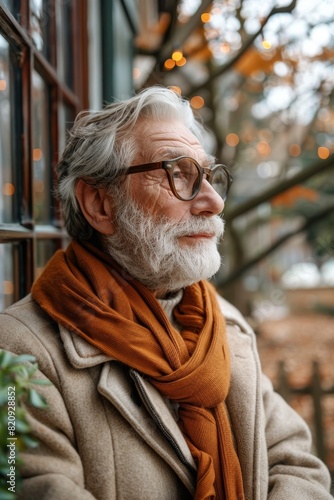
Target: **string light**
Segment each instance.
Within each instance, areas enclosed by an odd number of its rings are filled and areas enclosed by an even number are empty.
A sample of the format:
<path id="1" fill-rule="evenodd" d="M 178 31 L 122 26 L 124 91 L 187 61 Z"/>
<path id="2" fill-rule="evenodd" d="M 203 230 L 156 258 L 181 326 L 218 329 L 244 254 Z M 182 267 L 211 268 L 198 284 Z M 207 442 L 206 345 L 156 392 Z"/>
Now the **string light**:
<path id="1" fill-rule="evenodd" d="M 14 286 L 12 282 L 10 281 L 5 281 L 7 280 L 3 281 L 3 291 L 4 295 L 12 295 L 14 291 Z"/>
<path id="2" fill-rule="evenodd" d="M 220 52 L 225 53 L 225 54 L 229 53 L 231 49 L 229 44 L 227 42 L 223 42 L 220 46 L 219 48 Z"/>
<path id="3" fill-rule="evenodd" d="M 257 144 L 256 148 L 259 154 L 263 156 L 267 156 L 271 153 L 271 149 L 270 146 L 267 141 L 261 141 Z"/>
<path id="4" fill-rule="evenodd" d="M 289 151 L 290 155 L 294 157 L 298 157 L 301 153 L 301 148 L 299 144 L 291 144 L 289 147 Z"/>
<path id="5" fill-rule="evenodd" d="M 267 40 L 263 39 L 262 42 L 262 47 L 266 50 L 267 50 L 271 49 L 272 45 L 271 42 L 270 42 Z"/>
<path id="6" fill-rule="evenodd" d="M 33 161 L 37 161 L 41 160 L 42 156 L 42 150 L 40 148 L 37 148 L 33 149 Z"/>
<path id="7" fill-rule="evenodd" d="M 176 62 L 176 65 L 179 67 L 181 67 L 185 65 L 187 61 L 185 57 L 183 56 L 180 60 Z"/>
<path id="8" fill-rule="evenodd" d="M 327 159 L 329 157 L 330 153 L 329 149 L 326 147 L 321 146 L 319 147 L 318 148 L 318 155 L 320 159 Z"/>
<path id="9" fill-rule="evenodd" d="M 202 13 L 201 15 L 201 19 L 203 23 L 207 23 L 211 21 L 211 14 L 209 13 Z"/>
<path id="10" fill-rule="evenodd" d="M 176 63 L 175 62 L 173 59 L 167 59 L 164 64 L 165 69 L 170 70 L 174 68 Z"/>
<path id="11" fill-rule="evenodd" d="M 227 144 L 232 147 L 236 147 L 239 144 L 240 140 L 238 135 L 234 133 L 230 133 L 226 136 L 226 140 L 225 138 Z"/>
<path id="12" fill-rule="evenodd" d="M 180 87 L 176 86 L 170 86 L 169 89 L 180 95 L 182 94 L 182 91 Z"/>
<path id="13" fill-rule="evenodd" d="M 174 51 L 172 55 L 172 59 L 176 62 L 181 60 L 183 56 L 183 55 L 182 51 L 178 50 Z"/>
<path id="14" fill-rule="evenodd" d="M 9 183 L 4 183 L 4 185 L 2 187 L 2 191 L 4 195 L 8 196 L 12 196 L 14 194 L 15 190 L 15 188 L 13 184 Z"/>
<path id="15" fill-rule="evenodd" d="M 191 98 L 190 102 L 191 106 L 195 109 L 201 109 L 204 105 L 205 101 L 204 100 L 201 96 L 195 96 Z"/>
<path id="16" fill-rule="evenodd" d="M 265 34 L 261 33 L 262 43 L 261 41 L 262 47 L 266 50 L 267 50 L 271 49 L 272 45 L 270 41 L 265 39 L 264 35 Z"/>

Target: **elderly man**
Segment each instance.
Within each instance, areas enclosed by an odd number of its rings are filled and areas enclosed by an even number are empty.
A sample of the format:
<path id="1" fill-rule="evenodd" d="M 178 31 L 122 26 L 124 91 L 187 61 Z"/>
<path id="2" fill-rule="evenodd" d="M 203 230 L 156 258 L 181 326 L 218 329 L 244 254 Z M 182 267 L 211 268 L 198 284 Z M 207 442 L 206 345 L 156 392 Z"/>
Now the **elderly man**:
<path id="1" fill-rule="evenodd" d="M 294 411 L 273 391 L 270 383 L 261 373 L 253 332 L 237 310 L 220 297 L 206 280 L 216 273 L 221 263 L 216 244 L 225 230 L 221 215 L 231 180 L 228 170 L 205 152 L 202 128 L 195 119 L 187 102 L 168 89 L 152 87 L 125 101 L 110 105 L 100 112 L 82 113 L 76 121 L 59 165 L 59 191 L 66 228 L 73 240 L 66 250 L 57 252 L 33 287 L 31 295 L 7 310 L 1 320 L 2 346 L 15 353 L 29 353 L 36 356 L 41 376 L 53 382 L 43 390 L 49 406 L 46 410 L 29 409 L 29 420 L 40 445 L 24 457 L 22 499 L 125 500 L 225 499 L 318 500 L 330 498 L 328 470 L 310 451 L 311 443 L 308 428 Z"/>

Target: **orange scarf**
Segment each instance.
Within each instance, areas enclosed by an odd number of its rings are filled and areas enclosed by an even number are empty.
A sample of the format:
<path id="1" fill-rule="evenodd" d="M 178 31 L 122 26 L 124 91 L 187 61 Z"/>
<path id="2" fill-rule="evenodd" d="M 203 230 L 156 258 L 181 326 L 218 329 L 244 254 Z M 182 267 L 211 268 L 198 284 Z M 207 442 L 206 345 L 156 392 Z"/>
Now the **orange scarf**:
<path id="1" fill-rule="evenodd" d="M 66 251 L 58 251 L 32 287 L 33 298 L 53 319 L 79 335 L 105 353 L 144 374 L 164 396 L 179 403 L 179 424 L 198 468 L 195 500 L 212 499 L 242 500 L 244 496 L 240 464 L 234 448 L 231 430 L 224 402 L 228 392 L 230 380 L 230 362 L 224 320 L 218 306 L 213 287 L 204 281 L 185 288 L 183 299 L 174 312 L 178 322 L 182 327 L 181 333 L 172 327 L 160 305 L 151 292 L 139 282 L 126 275 L 108 255 L 89 244 L 82 245 L 73 241 Z"/>

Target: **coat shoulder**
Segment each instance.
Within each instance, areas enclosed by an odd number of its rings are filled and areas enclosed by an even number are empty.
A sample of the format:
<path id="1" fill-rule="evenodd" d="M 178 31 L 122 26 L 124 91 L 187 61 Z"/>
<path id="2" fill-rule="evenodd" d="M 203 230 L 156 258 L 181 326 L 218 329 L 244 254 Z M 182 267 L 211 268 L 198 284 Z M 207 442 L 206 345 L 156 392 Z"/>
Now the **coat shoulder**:
<path id="1" fill-rule="evenodd" d="M 41 308 L 34 300 L 30 293 L 27 296 L 7 308 L 0 313 L 0 324 L 1 326 L 9 324 L 14 321 L 18 324 L 20 323 L 33 331 L 38 331 L 40 326 L 45 325 L 49 326 L 52 325 L 56 325 L 55 323 Z"/>
<path id="2" fill-rule="evenodd" d="M 58 325 L 38 306 L 29 293 L 26 297 L 12 305 L 0 313 L 0 348 L 11 352 L 15 354 L 30 354 L 34 356 L 39 365 L 40 369 L 51 376 L 54 383 L 58 378 L 57 370 L 55 366 L 55 359 L 62 358 L 63 345 L 60 338 Z"/>
<path id="3" fill-rule="evenodd" d="M 251 334 L 255 334 L 252 328 L 238 309 L 220 295 L 217 292 L 217 300 L 221 311 L 224 317 L 227 324 L 233 325 L 237 327 L 241 332 Z"/>

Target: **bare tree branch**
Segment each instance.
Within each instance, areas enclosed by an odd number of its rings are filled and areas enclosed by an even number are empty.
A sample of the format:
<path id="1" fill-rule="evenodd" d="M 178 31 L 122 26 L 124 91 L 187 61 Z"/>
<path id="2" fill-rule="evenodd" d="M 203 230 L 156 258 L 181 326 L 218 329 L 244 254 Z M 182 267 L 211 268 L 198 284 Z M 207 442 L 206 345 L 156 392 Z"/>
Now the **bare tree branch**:
<path id="1" fill-rule="evenodd" d="M 326 217 L 332 214 L 334 210 L 334 204 L 329 205 L 331 206 L 326 207 L 318 212 L 312 216 L 308 217 L 304 224 L 302 224 L 299 228 L 287 233 L 275 241 L 274 244 L 267 248 L 262 251 L 257 255 L 248 261 L 244 263 L 229 275 L 225 278 L 221 279 L 217 284 L 218 287 L 222 287 L 227 285 L 239 278 L 255 265 L 267 257 L 276 250 L 282 245 L 297 234 L 301 233 L 305 231 L 315 224 L 322 220 Z"/>
<path id="2" fill-rule="evenodd" d="M 203 0 L 200 4 L 196 12 L 192 15 L 187 23 L 176 27 L 173 33 L 170 34 L 169 40 L 165 40 L 162 44 L 159 51 L 154 54 L 156 58 L 156 63 L 155 68 L 148 77 L 146 81 L 143 85 L 144 87 L 156 82 L 159 79 L 160 67 L 167 58 L 171 56 L 172 52 L 177 48 L 182 48 L 183 44 L 191 34 L 199 25 L 201 21 L 201 15 L 208 10 L 213 0 Z"/>
<path id="3" fill-rule="evenodd" d="M 226 212 L 225 219 L 229 222 L 242 215 L 261 204 L 271 199 L 275 196 L 285 191 L 330 168 L 334 167 L 334 153 L 325 160 L 318 161 L 310 167 L 304 169 L 291 178 L 285 179 L 277 185 L 276 185 L 257 196 L 237 206 Z"/>
<path id="4" fill-rule="evenodd" d="M 167 58 L 171 56 L 172 52 L 177 48 L 182 48 L 184 43 L 201 22 L 201 15 L 206 12 L 212 3 L 212 0 L 206 0 L 201 2 L 196 12 L 192 15 L 187 23 L 183 25 L 176 27 L 175 31 L 169 42 L 162 46 L 159 54 L 157 58 L 163 61 Z"/>
<path id="5" fill-rule="evenodd" d="M 277 14 L 288 13 L 292 12 L 296 6 L 298 0 L 293 0 L 288 6 L 282 7 L 274 7 L 269 13 L 262 23 L 261 26 L 257 32 L 251 36 L 249 38 L 244 44 L 241 48 L 240 51 L 225 64 L 220 67 L 215 71 L 211 73 L 207 80 L 206 80 L 199 85 L 193 87 L 188 91 L 187 96 L 189 97 L 195 94 L 202 88 L 219 76 L 226 72 L 233 67 L 236 63 L 247 51 L 252 45 L 256 39 L 262 32 L 264 27 L 268 22 L 271 17 Z"/>

